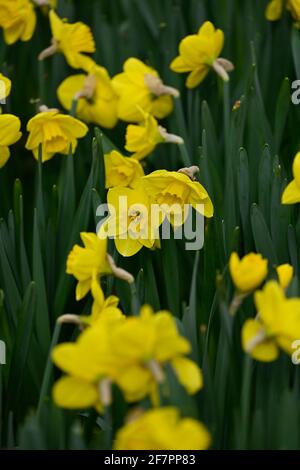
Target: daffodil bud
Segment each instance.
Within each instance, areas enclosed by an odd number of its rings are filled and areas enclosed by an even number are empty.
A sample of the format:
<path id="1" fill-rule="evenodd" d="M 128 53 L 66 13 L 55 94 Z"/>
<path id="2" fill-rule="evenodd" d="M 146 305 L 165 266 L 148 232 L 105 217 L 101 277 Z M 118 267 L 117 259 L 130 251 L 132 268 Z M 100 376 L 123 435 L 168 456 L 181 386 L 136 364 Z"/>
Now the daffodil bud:
<path id="1" fill-rule="evenodd" d="M 230 273 L 235 286 L 239 292 L 244 294 L 250 292 L 259 287 L 267 275 L 268 264 L 267 260 L 263 258 L 261 254 L 251 253 L 240 259 L 237 253 L 233 252 L 231 255 L 229 263 Z"/>
<path id="2" fill-rule="evenodd" d="M 293 277 L 294 271 L 293 267 L 289 264 L 282 264 L 276 268 L 277 273 L 279 281 L 280 284 L 283 289 L 286 289 L 289 285 Z"/>

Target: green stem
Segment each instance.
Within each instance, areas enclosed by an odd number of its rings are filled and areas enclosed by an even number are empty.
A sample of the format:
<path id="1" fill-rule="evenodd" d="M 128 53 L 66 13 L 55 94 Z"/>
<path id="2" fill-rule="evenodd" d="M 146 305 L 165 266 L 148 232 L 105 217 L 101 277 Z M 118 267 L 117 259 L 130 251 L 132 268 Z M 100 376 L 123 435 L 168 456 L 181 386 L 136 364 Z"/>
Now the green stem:
<path id="1" fill-rule="evenodd" d="M 224 125 L 224 137 L 225 145 L 226 159 L 228 162 L 230 147 L 230 82 L 223 82 L 223 103 Z"/>
<path id="2" fill-rule="evenodd" d="M 249 425 L 250 414 L 251 382 L 253 368 L 252 365 L 252 359 L 246 354 L 244 362 L 244 369 L 242 389 L 241 400 L 241 449 L 246 450 L 248 445 L 249 431 L 250 426 Z"/>
<path id="3" fill-rule="evenodd" d="M 140 301 L 138 296 L 135 282 L 134 282 L 130 284 L 131 296 L 131 313 L 134 315 L 138 315 L 140 310 Z"/>
<path id="4" fill-rule="evenodd" d="M 59 337 L 61 329 L 61 325 L 60 325 L 56 323 L 55 328 L 53 334 L 48 357 L 44 374 L 43 379 L 38 405 L 37 412 L 37 417 L 39 418 L 44 401 L 49 392 L 50 380 L 51 382 L 52 377 L 53 365 L 51 357 L 51 354 L 54 347 L 57 344 Z"/>
<path id="5" fill-rule="evenodd" d="M 70 111 L 70 116 L 74 117 L 76 116 L 76 112 L 78 103 L 78 101 L 75 97 L 72 101 L 72 103 Z"/>

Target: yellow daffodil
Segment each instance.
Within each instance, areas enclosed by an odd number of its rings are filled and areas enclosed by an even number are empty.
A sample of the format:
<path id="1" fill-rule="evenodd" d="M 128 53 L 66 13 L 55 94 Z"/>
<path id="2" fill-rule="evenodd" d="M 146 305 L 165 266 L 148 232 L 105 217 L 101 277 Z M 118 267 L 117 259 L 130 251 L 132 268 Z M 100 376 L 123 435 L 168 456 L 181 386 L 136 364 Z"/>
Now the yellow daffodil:
<path id="1" fill-rule="evenodd" d="M 240 293 L 248 293 L 259 287 L 261 283 L 265 280 L 268 272 L 268 261 L 263 258 L 261 254 L 251 253 L 248 254 L 241 259 L 239 257 L 237 253 L 233 252 L 230 257 L 229 264 L 230 273 L 234 284 L 237 289 Z"/>
<path id="2" fill-rule="evenodd" d="M 30 133 L 26 144 L 26 148 L 32 151 L 35 158 L 38 159 L 39 146 L 42 145 L 42 161 L 44 162 L 52 158 L 57 153 L 68 155 L 71 149 L 74 154 L 77 146 L 77 139 L 84 137 L 88 131 L 88 127 L 80 121 L 70 116 L 61 114 L 58 110 L 54 109 L 52 110 L 41 107 L 42 112 L 39 113 L 30 120 L 27 125 L 27 129 Z"/>
<path id="3" fill-rule="evenodd" d="M 224 45 L 224 33 L 219 29 L 216 30 L 214 26 L 211 22 L 207 21 L 202 25 L 197 34 L 189 35 L 182 40 L 179 46 L 179 56 L 174 59 L 170 66 L 171 70 L 178 73 L 183 73 L 190 72 L 186 82 L 187 88 L 195 88 L 203 81 L 211 69 L 214 69 L 217 74 L 225 81 L 229 80 L 228 72 L 233 70 L 233 64 L 229 61 L 219 57 Z"/>
<path id="4" fill-rule="evenodd" d="M 74 99 L 78 100 L 76 111 L 78 118 L 88 123 L 93 123 L 106 128 L 113 128 L 117 122 L 117 97 L 112 86 L 110 78 L 106 68 L 94 65 L 88 75 L 81 74 L 71 76 L 65 79 L 58 88 L 57 93 L 60 101 L 64 108 L 70 111 Z"/>
<path id="5" fill-rule="evenodd" d="M 181 418 L 179 410 L 172 407 L 165 407 L 151 410 L 138 415 L 136 419 L 131 420 L 120 429 L 117 433 L 114 448 L 116 450 L 206 450 L 211 445 L 211 438 L 210 434 L 203 424 L 191 418 Z"/>
<path id="6" fill-rule="evenodd" d="M 144 306 L 139 316 L 128 317 L 125 322 L 116 324 L 111 336 L 111 346 L 112 354 L 119 365 L 120 369 L 114 380 L 121 389 L 128 401 L 136 401 L 150 395 L 155 404 L 158 400 L 158 384 L 164 382 L 164 367 L 168 364 L 172 367 L 179 381 L 189 394 L 195 394 L 203 385 L 202 373 L 196 363 L 184 356 L 191 351 L 190 343 L 179 334 L 174 318 L 168 311 L 153 312 L 149 306 Z"/>
<path id="7" fill-rule="evenodd" d="M 10 95 L 11 89 L 11 83 L 10 79 L 9 79 L 2 74 L 0 72 L 0 104 L 4 102 L 6 98 Z"/>
<path id="8" fill-rule="evenodd" d="M 144 190 L 142 185 L 140 184 L 134 188 L 116 187 L 108 191 L 107 200 L 110 211 L 110 216 L 100 230 L 105 230 L 105 236 L 114 237 L 116 247 L 119 253 L 125 257 L 132 256 L 142 249 L 144 246 L 153 249 L 158 228 L 160 224 L 159 218 L 153 221 L 151 215 L 150 199 Z"/>
<path id="9" fill-rule="evenodd" d="M 59 18 L 57 14 L 52 9 L 49 14 L 52 36 L 52 42 L 51 46 L 43 51 L 39 56 L 39 60 L 43 60 L 48 57 L 58 52 L 64 54 L 66 60 L 70 66 L 76 69 L 82 69 L 88 72 L 94 65 L 94 61 L 83 53 L 91 53 L 95 52 L 95 44 L 93 36 L 89 27 L 82 22 L 70 23 Z"/>
<path id="10" fill-rule="evenodd" d="M 279 284 L 275 281 L 270 281 L 265 286 L 263 290 L 255 293 L 255 302 L 258 313 L 257 319 L 248 319 L 245 323 L 242 330 L 242 341 L 243 349 L 255 359 L 261 361 L 267 362 L 274 361 L 279 355 L 280 349 L 290 355 L 293 353 L 292 343 L 300 338 L 300 299 L 296 298 L 286 298 L 283 290 Z"/>
<path id="11" fill-rule="evenodd" d="M 100 413 L 104 406 L 110 404 L 110 384 L 107 378 L 114 375 L 118 369 L 118 365 L 111 356 L 110 337 L 118 322 L 125 322 L 125 317 L 116 312 L 116 315 L 106 316 L 82 332 L 75 343 L 63 343 L 55 347 L 52 354 L 52 358 L 54 363 L 67 374 L 57 381 L 53 388 L 53 397 L 56 404 L 61 407 L 70 409 L 95 407 Z"/>
<path id="12" fill-rule="evenodd" d="M 141 118 L 140 108 L 156 117 L 157 119 L 161 119 L 170 114 L 173 108 L 172 96 L 178 97 L 179 93 L 176 89 L 164 85 L 156 70 L 146 65 L 141 61 L 135 58 L 130 58 L 124 63 L 123 72 L 117 75 L 113 78 L 113 84 L 119 97 L 118 110 L 118 115 L 120 119 L 129 122 L 139 122 Z"/>
<path id="13" fill-rule="evenodd" d="M 19 40 L 24 41 L 28 41 L 32 38 L 36 24 L 36 15 L 33 3 L 29 0 L 0 0 L 0 27 L 3 28 L 4 39 L 6 43 L 10 45 Z"/>
<path id="14" fill-rule="evenodd" d="M 0 114 L 0 169 L 4 166 L 8 160 L 10 156 L 10 152 L 9 147 L 15 143 L 19 140 L 22 134 L 20 131 L 21 124 L 19 118 L 13 115 L 7 114 Z"/>
<path id="15" fill-rule="evenodd" d="M 191 351 L 190 343 L 179 334 L 174 318 L 169 312 L 161 311 L 155 314 L 150 307 L 144 305 L 139 316 L 131 317 L 126 317 L 118 315 L 99 318 L 97 322 L 81 334 L 75 343 L 58 345 L 53 352 L 53 359 L 56 365 L 69 375 L 61 379 L 54 387 L 54 398 L 57 404 L 64 407 L 77 408 L 93 406 L 98 406 L 100 394 L 102 403 L 110 403 L 109 384 L 114 383 L 121 389 L 127 401 L 132 402 L 138 401 L 150 395 L 153 402 L 159 403 L 158 390 L 159 384 L 165 382 L 164 367 L 168 365 L 172 368 L 179 381 L 186 389 L 188 393 L 195 394 L 202 386 L 202 374 L 196 363 L 185 356 Z M 103 390 L 106 386 L 105 399 Z"/>
<path id="16" fill-rule="evenodd" d="M 90 233 L 82 232 L 80 235 L 84 245 L 84 247 L 77 245 L 74 246 L 68 257 L 67 262 L 66 272 L 74 276 L 78 281 L 76 289 L 76 299 L 79 300 L 83 298 L 91 289 L 93 278 L 110 273 L 111 269 L 107 257 L 107 240 L 103 238 L 101 239 L 94 233 Z"/>
<path id="17" fill-rule="evenodd" d="M 284 7 L 290 12 L 294 20 L 300 21 L 300 0 L 271 0 L 267 6 L 265 13 L 266 17 L 269 21 L 277 21 L 283 15 Z"/>
<path id="18" fill-rule="evenodd" d="M 106 188 L 121 187 L 135 187 L 140 177 L 144 176 L 144 171 L 140 163 L 136 159 L 129 157 L 125 157 L 118 152 L 114 150 L 107 154 L 106 153 L 104 160 L 105 164 L 106 184 Z"/>
<path id="19" fill-rule="evenodd" d="M 198 167 L 192 167 L 189 169 L 184 169 L 177 171 L 157 170 L 142 178 L 144 187 L 150 198 L 152 203 L 158 205 L 163 214 L 162 221 L 166 218 L 175 226 L 179 226 L 183 224 L 187 215 L 186 210 L 189 205 L 203 215 L 209 218 L 213 216 L 213 205 L 207 192 L 203 186 L 198 182 L 194 180 L 194 172 L 198 171 Z"/>
<path id="20" fill-rule="evenodd" d="M 277 273 L 280 286 L 284 289 L 286 289 L 289 285 L 293 277 L 294 272 L 294 268 L 289 264 L 282 264 L 276 268 Z"/>
<path id="21" fill-rule="evenodd" d="M 144 158 L 152 152 L 153 152 L 157 145 L 163 143 L 170 143 L 183 144 L 183 139 L 180 137 L 172 134 L 168 134 L 166 130 L 158 124 L 157 120 L 151 115 L 146 113 L 142 113 L 143 117 L 143 121 L 137 125 L 128 125 L 126 131 L 126 142 L 125 149 L 128 151 L 133 153 L 132 157 L 140 160 Z"/>
<path id="22" fill-rule="evenodd" d="M 86 325 L 94 325 L 99 319 L 108 318 L 115 318 L 122 317 L 122 313 L 118 307 L 119 301 L 118 297 L 112 295 L 105 299 L 104 294 L 99 283 L 98 275 L 93 274 L 91 285 L 91 292 L 94 300 L 93 302 L 91 315 L 87 316 L 80 316 L 81 322 Z"/>
<path id="23" fill-rule="evenodd" d="M 285 189 L 282 195 L 282 204 L 292 204 L 300 202 L 300 152 L 298 152 L 295 157 L 293 163 L 293 174 L 294 178 L 288 185 Z"/>
<path id="24" fill-rule="evenodd" d="M 165 380 L 164 367 L 168 365 L 172 368 L 178 380 L 190 394 L 196 393 L 203 386 L 202 373 L 196 363 L 186 357 L 191 349 L 189 342 L 179 334 L 174 318 L 169 312 L 163 311 L 154 314 L 150 307 L 144 305 L 139 316 L 131 317 L 125 317 L 119 314 L 109 315 L 101 315 L 97 321 L 91 327 L 84 330 L 75 343 L 66 343 L 55 347 L 52 355 L 54 363 L 68 375 L 59 380 L 55 385 L 53 391 L 55 402 L 60 406 L 68 408 L 83 408 L 92 406 L 99 407 L 99 400 L 104 404 L 109 404 L 111 400 L 110 384 L 115 383 L 124 394 L 126 400 L 130 402 L 138 401 L 150 395 L 153 403 L 159 403 L 158 388 Z"/>

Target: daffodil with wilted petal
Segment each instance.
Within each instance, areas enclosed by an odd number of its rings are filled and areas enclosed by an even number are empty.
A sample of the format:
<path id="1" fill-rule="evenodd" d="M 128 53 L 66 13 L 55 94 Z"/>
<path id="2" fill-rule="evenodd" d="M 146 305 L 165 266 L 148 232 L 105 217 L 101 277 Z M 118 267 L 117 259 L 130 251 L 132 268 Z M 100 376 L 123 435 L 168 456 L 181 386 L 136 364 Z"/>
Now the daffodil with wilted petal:
<path id="1" fill-rule="evenodd" d="M 100 395 L 102 402 L 109 403 L 110 393 L 106 387 L 106 399 L 103 398 L 103 387 L 115 383 L 122 391 L 127 401 L 134 402 L 150 396 L 154 404 L 159 404 L 159 396 L 158 391 L 159 385 L 165 382 L 165 374 L 164 369 L 167 365 L 172 368 L 176 377 L 189 394 L 193 394 L 200 390 L 203 384 L 201 371 L 195 362 L 185 356 L 191 352 L 190 343 L 178 332 L 176 323 L 173 316 L 169 312 L 163 311 L 154 313 L 149 306 L 144 306 L 139 316 L 130 317 L 116 316 L 104 316 L 81 334 L 75 343 L 67 343 L 57 346 L 53 352 L 53 360 L 68 376 L 61 379 L 54 387 L 54 398 L 57 404 L 64 407 L 77 408 L 96 406 Z"/>
<path id="2" fill-rule="evenodd" d="M 59 18 L 59 17 L 52 9 L 49 14 L 52 36 L 52 45 L 39 54 L 39 60 L 43 60 L 48 57 L 56 53 L 61 53 L 65 56 L 66 60 L 70 66 L 76 69 L 82 69 L 88 72 L 94 65 L 93 59 L 84 53 L 95 53 L 95 42 L 90 28 L 82 22 L 70 23 Z"/>
<path id="3" fill-rule="evenodd" d="M 95 65 L 90 71 L 88 75 L 83 74 L 73 75 L 65 79 L 58 88 L 57 92 L 59 100 L 66 110 L 71 111 L 73 100 L 78 100 L 76 107 L 76 114 L 78 118 L 88 123 L 93 123 L 106 128 L 113 128 L 117 122 L 117 97 L 112 86 L 110 76 L 105 68 Z"/>
<path id="4" fill-rule="evenodd" d="M 187 214 L 186 212 L 187 206 L 191 206 L 204 216 L 209 218 L 213 216 L 214 209 L 210 198 L 204 187 L 198 182 L 193 179 L 193 175 L 189 173 L 188 169 L 183 169 L 183 171 L 177 171 L 157 170 L 142 178 L 144 187 L 150 198 L 152 203 L 158 205 L 163 214 L 162 221 L 166 218 L 176 227 L 182 225 L 185 221 Z M 195 167 L 197 172 L 198 167 Z"/>
<path id="5" fill-rule="evenodd" d="M 100 239 L 95 233 L 90 233 L 82 232 L 80 235 L 84 245 L 84 247 L 75 244 L 69 255 L 67 261 L 67 267 L 66 272 L 74 276 L 78 282 L 76 290 L 76 299 L 80 300 L 91 290 L 93 278 L 103 275 L 111 273 L 111 269 L 107 257 L 107 241 L 104 237 Z"/>
<path id="6" fill-rule="evenodd" d="M 131 157 L 126 157 L 122 155 L 117 151 L 114 150 L 107 154 L 106 153 L 104 160 L 105 164 L 106 184 L 106 188 L 121 187 L 129 187 L 134 188 L 139 180 L 140 177 L 144 176 L 144 171 L 140 163 L 135 159 Z"/>
<path id="7" fill-rule="evenodd" d="M 162 127 L 158 123 L 156 119 L 151 115 L 146 113 L 142 113 L 143 121 L 136 125 L 128 125 L 126 131 L 126 142 L 125 149 L 128 151 L 133 153 L 132 157 L 138 160 L 140 160 L 144 158 L 155 150 L 156 146 L 162 143 L 168 143 L 183 144 L 183 139 L 180 137 L 169 133 Z"/>
<path id="8" fill-rule="evenodd" d="M 118 74 L 113 79 L 113 84 L 119 97 L 118 110 L 118 115 L 120 119 L 129 122 L 139 122 L 141 118 L 140 108 L 144 111 L 153 115 L 158 119 L 162 119 L 172 112 L 173 106 L 172 97 L 179 97 L 179 92 L 172 87 L 164 85 L 157 71 L 146 65 L 141 60 L 134 58 L 128 58 L 124 64 L 123 73 Z"/>
<path id="9" fill-rule="evenodd" d="M 255 302 L 258 313 L 257 319 L 248 319 L 245 323 L 242 329 L 242 343 L 244 351 L 251 355 L 254 359 L 265 362 L 270 362 L 278 359 L 280 349 L 290 355 L 293 353 L 292 343 L 300 338 L 300 298 L 286 298 L 284 291 L 280 285 L 275 281 L 270 281 L 265 286 L 263 290 L 255 293 Z"/>
<path id="10" fill-rule="evenodd" d="M 288 185 L 285 189 L 282 195 L 282 201 L 281 199 L 282 204 L 294 204 L 300 202 L 300 152 L 298 152 L 295 157 L 293 163 L 293 174 L 294 178 Z"/>
<path id="11" fill-rule="evenodd" d="M 279 20 L 282 16 L 285 8 L 290 12 L 292 16 L 295 21 L 300 21 L 300 0 L 271 0 L 268 4 L 265 12 L 266 18 L 270 21 L 275 21 Z"/>
<path id="12" fill-rule="evenodd" d="M 10 151 L 9 147 L 15 143 L 19 140 L 22 134 L 20 131 L 21 124 L 19 118 L 13 115 L 9 114 L 0 114 L 0 169 L 4 166 L 8 160 L 10 156 Z"/>
<path id="13" fill-rule="evenodd" d="M 171 70 L 178 73 L 183 73 L 190 72 L 186 82 L 187 88 L 195 88 L 201 83 L 212 69 L 225 81 L 229 80 L 228 72 L 232 71 L 234 67 L 232 63 L 226 59 L 219 57 L 224 45 L 224 33 L 219 29 L 216 30 L 214 26 L 211 22 L 207 21 L 202 25 L 197 34 L 189 35 L 182 40 L 179 46 L 179 56 L 174 59 L 170 66 Z"/>
<path id="14" fill-rule="evenodd" d="M 55 109 L 51 110 L 42 108 L 42 112 L 39 113 L 30 120 L 27 125 L 27 129 L 29 132 L 29 136 L 26 145 L 27 149 L 32 151 L 35 158 L 38 159 L 40 145 L 42 149 L 42 161 L 44 162 L 50 159 L 57 153 L 68 155 L 70 151 L 75 152 L 77 145 L 77 139 L 84 137 L 88 131 L 88 127 L 80 121 L 68 115 L 64 115 Z"/>
<path id="15" fill-rule="evenodd" d="M 11 45 L 19 40 L 24 41 L 28 41 L 32 38 L 36 25 L 36 15 L 33 3 L 29 0 L 0 0 L 0 27 L 3 28 L 4 39 L 7 44 Z"/>
<path id="16" fill-rule="evenodd" d="M 211 435 L 203 424 L 192 418 L 185 417 L 181 419 L 179 410 L 173 407 L 155 408 L 145 412 L 137 413 L 137 416 L 124 425 L 117 433 L 114 448 L 116 450 L 204 450 L 210 447 L 211 441 Z"/>

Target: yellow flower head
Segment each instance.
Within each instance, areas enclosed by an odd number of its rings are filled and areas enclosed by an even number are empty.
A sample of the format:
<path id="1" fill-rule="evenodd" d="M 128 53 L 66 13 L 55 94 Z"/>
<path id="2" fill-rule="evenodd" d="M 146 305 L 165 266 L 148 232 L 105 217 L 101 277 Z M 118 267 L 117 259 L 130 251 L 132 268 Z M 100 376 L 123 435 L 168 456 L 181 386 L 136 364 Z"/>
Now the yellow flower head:
<path id="1" fill-rule="evenodd" d="M 12 145 L 18 141 L 22 135 L 20 131 L 21 124 L 19 118 L 13 115 L 7 114 L 0 114 L 0 168 L 2 168 L 6 163 L 10 156 L 9 146 Z"/>
<path id="2" fill-rule="evenodd" d="M 63 107 L 69 111 L 71 110 L 73 100 L 78 99 L 76 114 L 78 118 L 88 123 L 93 123 L 106 128 L 113 128 L 117 122 L 117 97 L 112 86 L 110 77 L 106 69 L 96 65 L 92 67 L 88 75 L 81 74 L 68 77 L 59 86 L 57 91 L 58 97 Z"/>
<path id="3" fill-rule="evenodd" d="M 101 239 L 94 233 L 90 233 L 82 232 L 80 235 L 84 245 L 84 247 L 77 245 L 74 246 L 68 257 L 67 262 L 66 272 L 74 276 L 78 281 L 76 292 L 76 299 L 79 300 L 83 298 L 89 291 L 91 289 L 93 278 L 110 273 L 111 269 L 107 259 L 107 239 Z"/>
<path id="4" fill-rule="evenodd" d="M 108 404 L 106 400 L 109 393 L 105 392 L 108 384 L 106 378 L 115 374 L 118 366 L 110 356 L 110 346 L 109 341 L 111 333 L 114 329 L 117 323 L 125 321 L 125 317 L 116 311 L 114 315 L 104 316 L 91 326 L 83 331 L 75 343 L 63 343 L 55 347 L 52 354 L 52 358 L 54 363 L 67 374 L 57 381 L 53 388 L 53 397 L 56 404 L 64 408 L 75 409 L 94 407 L 101 413 L 104 405 Z"/>
<path id="5" fill-rule="evenodd" d="M 76 69 L 80 68 L 88 72 L 94 65 L 94 61 L 83 53 L 91 53 L 95 52 L 95 44 L 93 36 L 89 27 L 82 22 L 70 23 L 59 18 L 57 14 L 52 9 L 49 14 L 52 36 L 52 44 L 49 48 L 44 50 L 39 56 L 39 60 L 42 60 L 51 55 L 57 52 L 64 54 L 66 60 L 70 66 Z"/>
<path id="6" fill-rule="evenodd" d="M 186 211 L 188 204 L 196 210 L 203 215 L 209 218 L 213 216 L 213 205 L 207 192 L 203 186 L 198 182 L 191 179 L 188 175 L 183 172 L 179 172 L 163 170 L 157 170 L 146 176 L 142 179 L 144 187 L 150 198 L 152 203 L 158 205 L 161 209 L 163 213 L 162 221 L 166 217 L 175 226 L 179 226 L 183 224 L 187 215 Z"/>
<path id="7" fill-rule="evenodd" d="M 182 40 L 179 46 L 179 56 L 174 59 L 170 66 L 171 70 L 178 73 L 190 72 L 186 82 L 187 88 L 195 88 L 201 83 L 212 68 L 220 75 L 223 80 L 228 81 L 229 79 L 228 72 L 233 70 L 233 64 L 227 60 L 219 57 L 224 45 L 224 33 L 219 29 L 216 30 L 214 26 L 211 22 L 207 21 L 202 25 L 197 34 L 189 35 Z"/>
<path id="8" fill-rule="evenodd" d="M 156 232 L 160 224 L 159 219 L 152 221 L 151 214 L 150 200 L 142 185 L 138 184 L 135 188 L 116 187 L 108 191 L 107 200 L 110 210 L 110 216 L 100 230 L 105 230 L 105 236 L 114 237 L 116 247 L 119 253 L 125 257 L 132 256 L 142 249 L 144 246 L 148 248 L 153 248 L 155 243 L 155 238 Z"/>
<path id="9" fill-rule="evenodd" d="M 130 58 L 124 63 L 123 72 L 117 75 L 113 78 L 113 84 L 119 97 L 118 112 L 119 119 L 129 122 L 139 122 L 141 119 L 141 114 L 139 108 L 159 119 L 163 118 L 170 114 L 173 108 L 172 96 L 179 97 L 178 91 L 171 87 L 165 86 L 161 80 L 157 71 L 144 64 L 143 62 L 135 58 Z"/>
<path id="10" fill-rule="evenodd" d="M 242 331 L 242 341 L 243 349 L 255 359 L 260 361 L 269 362 L 277 359 L 280 349 L 291 355 L 293 351 L 292 344 L 294 341 L 300 338 L 300 299 L 296 298 L 286 298 L 283 290 L 276 281 L 270 281 L 265 286 L 263 290 L 255 293 L 255 302 L 258 313 L 257 319 L 250 319 L 245 322 Z"/>
<path id="11" fill-rule="evenodd" d="M 288 185 L 285 189 L 282 195 L 282 204 L 292 204 L 300 202 L 300 152 L 298 152 L 295 157 L 294 159 L 293 166 L 293 174 L 294 178 Z"/>
<path id="12" fill-rule="evenodd" d="M 284 289 L 286 289 L 289 285 L 293 277 L 294 271 L 293 267 L 289 264 L 282 264 L 276 268 L 280 286 Z"/>
<path id="13" fill-rule="evenodd" d="M 130 157 L 125 157 L 118 152 L 114 150 L 109 153 L 105 155 L 105 164 L 106 184 L 106 188 L 121 187 L 135 187 L 140 177 L 144 176 L 144 172 L 142 167 L 140 163 L 135 159 Z"/>
<path id="14" fill-rule="evenodd" d="M 9 79 L 2 74 L 0 72 L 0 104 L 10 95 L 11 89 L 11 83 L 10 79 Z"/>
<path id="15" fill-rule="evenodd" d="M 229 263 L 230 272 L 233 282 L 238 290 L 242 293 L 246 293 L 250 292 L 258 287 L 263 282 L 267 275 L 268 269 L 268 261 L 263 258 L 261 254 L 251 253 L 248 254 L 241 259 L 239 257 L 237 253 L 233 252 L 231 255 Z"/>
<path id="16" fill-rule="evenodd" d="M 114 447 L 115 450 L 206 450 L 211 445 L 211 436 L 203 424 L 191 418 L 181 418 L 179 410 L 172 407 L 166 407 L 164 408 L 157 408 L 146 412 L 137 417 L 135 420 L 131 420 L 118 431 Z"/>
<path id="17" fill-rule="evenodd" d="M 10 45 L 19 40 L 24 41 L 29 41 L 33 35 L 36 24 L 36 15 L 33 3 L 29 0 L 0 0 L 0 27 L 3 28 L 4 38 L 5 42 Z"/>
<path id="18" fill-rule="evenodd" d="M 172 134 L 168 134 L 164 128 L 160 126 L 155 118 L 149 114 L 142 113 L 143 117 L 143 121 L 138 125 L 128 125 L 126 131 L 126 142 L 125 149 L 128 151 L 133 153 L 132 157 L 138 160 L 141 160 L 154 151 L 157 145 L 163 143 L 171 143 L 182 144 L 183 142 L 182 138 Z"/>
<path id="19" fill-rule="evenodd" d="M 31 150 L 35 158 L 38 159 L 39 146 L 42 145 L 42 162 L 46 161 L 52 158 L 57 153 L 68 155 L 70 151 L 75 152 L 77 145 L 77 139 L 85 136 L 88 131 L 88 127 L 80 121 L 70 116 L 61 114 L 58 110 L 48 110 L 48 109 L 39 113 L 30 120 L 27 125 L 27 129 L 30 133 L 26 144 L 26 149 Z"/>
<path id="20" fill-rule="evenodd" d="M 296 21 L 300 21 L 300 0 L 271 0 L 267 6 L 266 9 L 265 13 L 266 17 L 269 21 L 276 21 L 282 17 L 284 9 L 284 4 L 286 4 L 286 9 L 290 12 L 292 16 Z"/>
<path id="21" fill-rule="evenodd" d="M 76 343 L 58 345 L 53 352 L 53 360 L 68 376 L 61 379 L 54 387 L 54 398 L 57 404 L 65 407 L 78 408 L 98 405 L 100 385 L 115 382 L 124 394 L 126 400 L 130 402 L 138 401 L 150 395 L 154 403 L 158 402 L 158 385 L 165 381 L 164 367 L 168 364 L 173 370 L 179 381 L 191 395 L 195 393 L 203 386 L 202 373 L 196 363 L 186 357 L 191 348 L 189 342 L 179 334 L 174 318 L 169 312 L 161 311 L 155 314 L 150 307 L 144 305 L 139 316 L 131 317 L 124 317 L 117 314 L 103 317 L 80 335 Z M 75 387 L 71 394 L 71 385 Z M 104 403 L 110 400 L 102 399 Z"/>
<path id="22" fill-rule="evenodd" d="M 84 315 L 80 316 L 80 321 L 85 325 L 91 326 L 97 324 L 98 320 L 107 319 L 114 319 L 121 318 L 123 315 L 121 311 L 118 307 L 119 301 L 118 297 L 112 295 L 105 299 L 104 294 L 100 285 L 98 277 L 94 272 L 92 279 L 91 286 L 91 292 L 94 300 L 93 302 L 91 315 L 87 316 Z"/>

